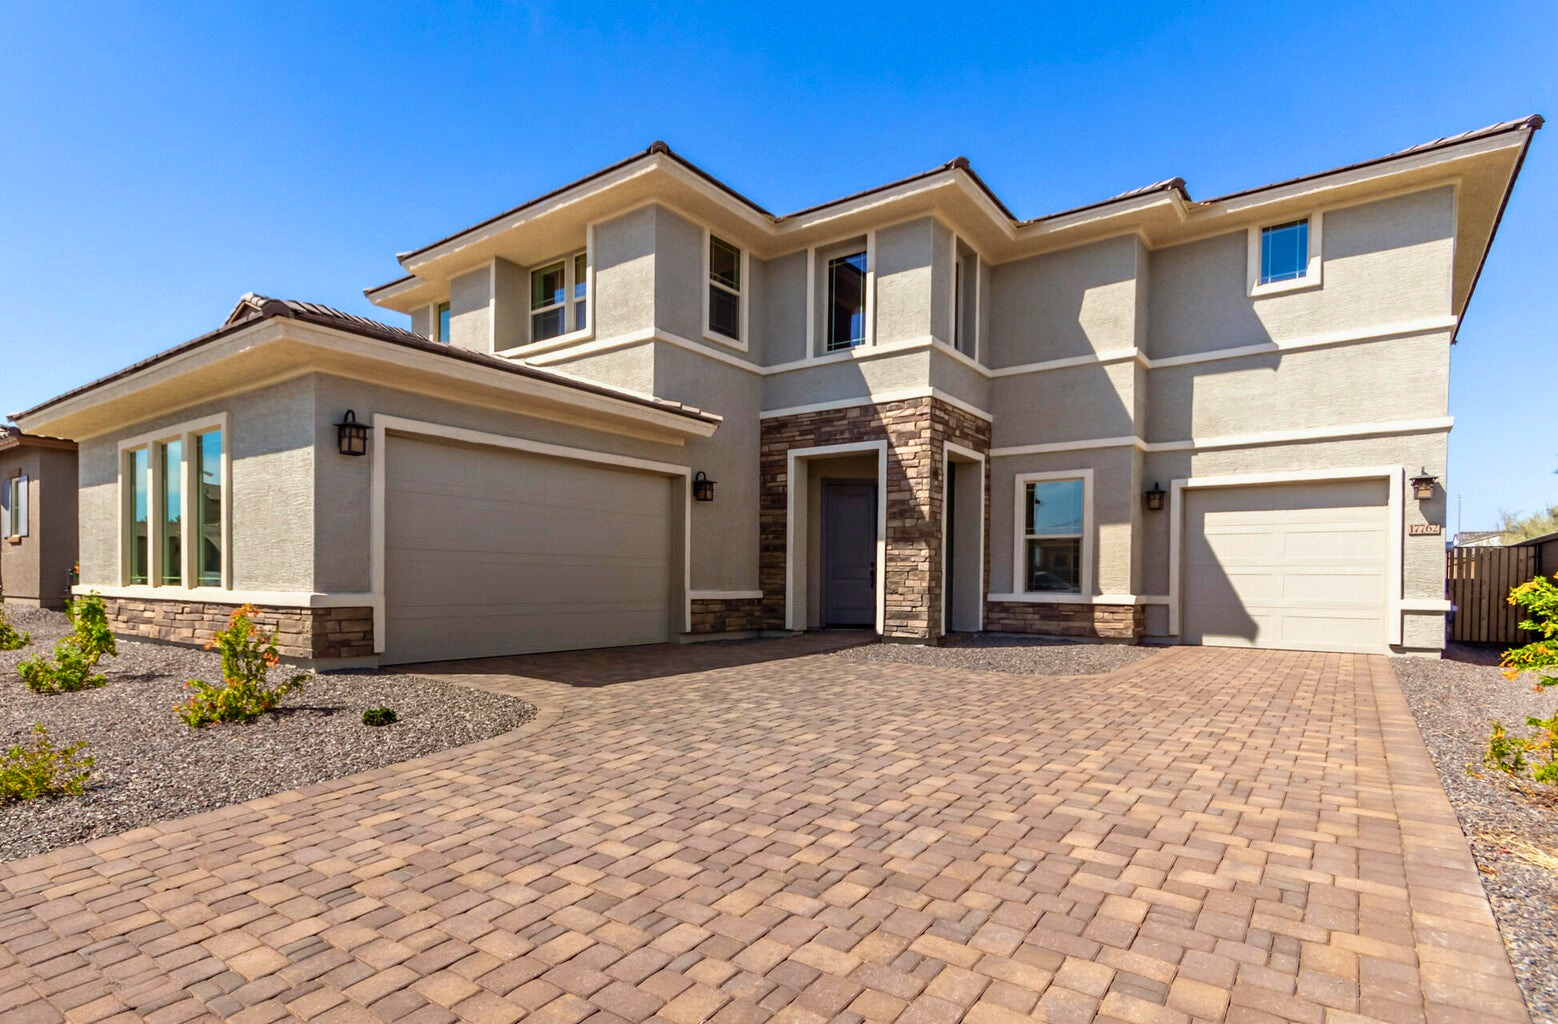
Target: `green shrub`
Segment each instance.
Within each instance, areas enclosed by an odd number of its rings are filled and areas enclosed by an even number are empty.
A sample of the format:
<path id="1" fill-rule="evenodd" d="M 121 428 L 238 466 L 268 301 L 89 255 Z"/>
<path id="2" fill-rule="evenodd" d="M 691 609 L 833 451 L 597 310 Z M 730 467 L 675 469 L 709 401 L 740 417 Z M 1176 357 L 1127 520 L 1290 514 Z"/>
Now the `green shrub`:
<path id="1" fill-rule="evenodd" d="M 94 593 L 67 603 L 66 612 L 73 626 L 72 632 L 60 640 L 56 646 L 52 662 L 41 655 L 20 664 L 18 670 L 25 684 L 36 693 L 70 692 L 105 685 L 106 677 L 93 671 L 103 655 L 117 656 L 116 641 L 107 623 L 106 609 L 101 598 Z"/>
<path id="2" fill-rule="evenodd" d="M 221 651 L 223 682 L 218 686 L 194 679 L 185 684 L 193 692 L 188 701 L 174 707 L 180 718 L 194 729 L 213 723 L 249 722 L 275 708 L 291 692 L 301 689 L 307 673 L 295 675 L 276 686 L 269 686 L 269 671 L 281 662 L 275 643 L 276 631 L 264 635 L 252 621 L 259 609 L 245 604 L 233 612 L 227 629 L 220 632 L 205 647 Z"/>
<path id="3" fill-rule="evenodd" d="M 15 745 L 0 755 L 0 805 L 18 801 L 58 795 L 77 795 L 84 790 L 94 758 L 76 756 L 86 745 L 83 741 L 73 743 L 63 749 L 55 746 L 43 724 L 34 724 L 35 737 L 31 746 Z"/>
<path id="4" fill-rule="evenodd" d="M 382 706 L 368 709 L 363 712 L 362 719 L 363 724 L 375 727 L 380 727 L 392 724 L 398 720 L 398 716 L 392 708 Z"/>
<path id="5" fill-rule="evenodd" d="M 1558 684 L 1558 587 L 1551 578 L 1537 577 L 1512 589 L 1508 598 L 1509 604 L 1523 608 L 1527 613 L 1519 627 L 1539 634 L 1539 638 L 1531 643 L 1505 652 L 1501 661 L 1505 677 L 1513 681 L 1526 672 L 1536 675 L 1535 690 L 1539 692 Z M 1490 766 L 1512 775 L 1522 775 L 1529 766 L 1531 779 L 1547 785 L 1558 786 L 1558 711 L 1548 718 L 1528 717 L 1525 723 L 1535 731 L 1525 736 L 1511 736 L 1501 723 L 1494 721 L 1484 761 Z"/>
<path id="6" fill-rule="evenodd" d="M 3 608 L 0 608 L 0 651 L 6 651 L 17 650 L 28 645 L 31 641 L 30 634 L 20 632 L 7 621 Z"/>

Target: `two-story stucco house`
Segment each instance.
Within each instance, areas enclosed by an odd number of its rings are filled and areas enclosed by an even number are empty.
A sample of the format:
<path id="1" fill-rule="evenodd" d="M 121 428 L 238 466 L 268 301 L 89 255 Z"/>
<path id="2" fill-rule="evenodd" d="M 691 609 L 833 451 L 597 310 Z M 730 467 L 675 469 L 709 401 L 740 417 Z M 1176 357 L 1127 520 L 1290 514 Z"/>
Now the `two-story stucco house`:
<path id="1" fill-rule="evenodd" d="M 1197 202 L 1175 178 L 1084 207 L 1024 220 L 1010 212 L 963 160 L 789 215 L 775 216 L 661 145 L 398 258 L 407 274 L 366 294 L 408 320 L 398 328 L 305 303 L 246 296 L 219 329 L 15 416 L 23 429 L 79 442 L 82 588 L 104 593 L 122 631 L 194 641 L 242 601 L 258 604 L 282 627 L 286 653 L 327 663 L 391 663 L 839 626 L 870 626 L 887 639 L 934 644 L 947 631 L 986 630 L 1339 651 L 1438 651 L 1444 634 L 1442 525 L 1451 346 L 1539 117 L 1532 116 L 1319 174 Z"/>

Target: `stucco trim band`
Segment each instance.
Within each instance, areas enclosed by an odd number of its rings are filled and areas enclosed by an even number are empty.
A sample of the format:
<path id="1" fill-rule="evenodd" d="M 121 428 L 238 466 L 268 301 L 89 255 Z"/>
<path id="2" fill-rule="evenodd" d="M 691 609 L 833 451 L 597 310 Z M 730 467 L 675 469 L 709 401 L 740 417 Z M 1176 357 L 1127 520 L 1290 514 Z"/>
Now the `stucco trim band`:
<path id="1" fill-rule="evenodd" d="M 1135 436 L 1122 436 L 993 448 L 989 455 L 996 457 L 1059 453 L 1090 449 L 1116 447 L 1134 447 L 1144 452 L 1163 452 L 1258 446 L 1299 442 L 1448 431 L 1453 428 L 1454 418 L 1445 417 L 1295 429 L 1156 442 L 1150 442 Z"/>
<path id="2" fill-rule="evenodd" d="M 759 419 L 771 419 L 807 413 L 887 404 L 893 402 L 910 401 L 927 398 L 933 398 L 987 422 L 993 422 L 993 414 L 960 400 L 935 387 L 923 387 L 872 393 L 864 396 L 761 411 Z"/>

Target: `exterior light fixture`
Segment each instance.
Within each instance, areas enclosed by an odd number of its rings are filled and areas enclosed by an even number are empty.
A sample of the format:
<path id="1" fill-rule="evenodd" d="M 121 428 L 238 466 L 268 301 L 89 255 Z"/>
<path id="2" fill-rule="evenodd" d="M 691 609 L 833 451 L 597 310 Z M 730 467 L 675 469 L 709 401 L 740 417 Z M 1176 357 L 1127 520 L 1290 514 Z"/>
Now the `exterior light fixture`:
<path id="1" fill-rule="evenodd" d="M 1413 477 L 1410 481 L 1416 499 L 1420 501 L 1430 500 L 1434 495 L 1434 489 L 1438 479 L 1428 473 L 1425 466 L 1417 476 Z"/>
<path id="2" fill-rule="evenodd" d="M 1166 492 L 1162 489 L 1160 484 L 1155 482 L 1152 488 L 1144 492 L 1145 505 L 1148 511 L 1160 511 L 1164 508 Z"/>
<path id="3" fill-rule="evenodd" d="M 699 471 L 695 474 L 692 484 L 694 499 L 700 502 L 712 502 L 714 497 L 715 481 L 709 480 L 703 471 Z"/>
<path id="4" fill-rule="evenodd" d="M 339 450 L 341 454 L 351 456 L 361 456 L 366 454 L 369 429 L 367 425 L 361 424 L 357 421 L 354 411 L 348 409 L 342 422 L 337 424 Z"/>

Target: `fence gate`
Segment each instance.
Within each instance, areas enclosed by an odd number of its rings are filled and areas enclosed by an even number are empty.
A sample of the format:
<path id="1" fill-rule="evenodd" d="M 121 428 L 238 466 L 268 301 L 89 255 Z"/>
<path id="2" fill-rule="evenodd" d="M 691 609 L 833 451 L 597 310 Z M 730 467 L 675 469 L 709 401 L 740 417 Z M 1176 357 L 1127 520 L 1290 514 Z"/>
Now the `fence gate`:
<path id="1" fill-rule="evenodd" d="M 1448 550 L 1447 571 L 1447 596 L 1454 606 L 1450 627 L 1450 639 L 1455 642 L 1512 644 L 1527 642 L 1532 636 L 1518 628 L 1521 610 L 1508 604 L 1507 598 L 1512 588 L 1534 577 L 1538 572 L 1537 549 L 1533 547 L 1453 547 Z"/>

